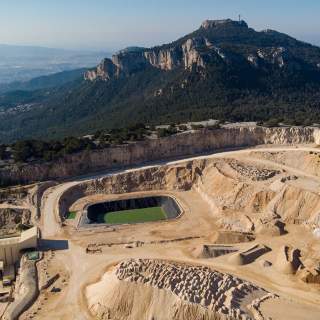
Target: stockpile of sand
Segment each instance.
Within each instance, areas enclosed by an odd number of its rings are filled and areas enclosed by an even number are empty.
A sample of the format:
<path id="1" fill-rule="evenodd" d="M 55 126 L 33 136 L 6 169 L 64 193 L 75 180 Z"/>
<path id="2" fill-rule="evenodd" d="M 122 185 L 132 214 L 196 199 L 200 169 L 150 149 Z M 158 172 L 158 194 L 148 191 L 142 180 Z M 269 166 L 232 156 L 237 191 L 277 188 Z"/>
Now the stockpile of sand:
<path id="1" fill-rule="evenodd" d="M 286 245 L 279 248 L 278 251 L 274 266 L 275 266 L 278 271 L 284 274 L 294 275 L 304 282 L 311 283 L 320 284 L 320 256 L 318 251 L 314 251 L 310 247 L 308 251 L 301 251 L 300 249 L 287 245 Z"/>
<path id="2" fill-rule="evenodd" d="M 214 271 L 207 267 L 199 266 L 194 266 L 157 260 L 130 259 L 121 263 L 112 270 L 106 273 L 98 283 L 88 286 L 86 292 L 89 308 L 93 315 L 100 319 L 160 319 L 194 320 L 201 319 L 254 319 L 260 300 L 277 298 L 263 289 L 233 276 Z"/>
<path id="3" fill-rule="evenodd" d="M 233 253 L 238 251 L 238 248 L 234 246 L 226 245 L 202 245 L 197 247 L 192 251 L 193 257 L 200 259 L 206 259 L 215 258 L 229 254 Z"/>
<path id="4" fill-rule="evenodd" d="M 246 250 L 239 253 L 237 253 L 229 257 L 229 262 L 239 265 L 243 265 L 252 263 L 253 262 L 261 256 L 270 251 L 272 250 L 266 246 L 261 244 L 258 244 Z"/>

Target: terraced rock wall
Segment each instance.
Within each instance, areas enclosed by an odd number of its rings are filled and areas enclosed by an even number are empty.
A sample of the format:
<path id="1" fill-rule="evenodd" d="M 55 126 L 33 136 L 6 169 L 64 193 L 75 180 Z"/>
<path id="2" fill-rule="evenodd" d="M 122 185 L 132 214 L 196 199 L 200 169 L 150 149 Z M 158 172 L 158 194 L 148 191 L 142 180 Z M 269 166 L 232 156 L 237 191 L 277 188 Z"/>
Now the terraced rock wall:
<path id="1" fill-rule="evenodd" d="M 155 167 L 129 172 L 117 174 L 99 179 L 92 180 L 74 185 L 64 192 L 59 199 L 56 209 L 57 211 L 57 217 L 59 214 L 62 220 L 68 211 L 70 206 L 78 199 L 89 195 L 100 194 L 119 194 L 142 191 L 163 190 L 190 190 L 192 187 L 198 176 L 206 165 L 207 160 L 196 160 L 180 166 L 167 166 Z"/>
<path id="2" fill-rule="evenodd" d="M 290 144 L 313 143 L 320 144 L 320 130 L 317 128 L 301 128 L 299 127 L 289 128 L 240 127 L 242 128 L 227 128 L 212 130 L 207 129 L 175 135 L 170 137 L 158 139 L 153 139 L 126 145 L 119 146 L 96 151 L 88 151 L 66 156 L 65 158 L 49 163 L 33 163 L 22 165 L 9 165 L 0 169 L 0 179 L 10 184 L 27 183 L 52 179 L 61 179 L 73 176 L 85 174 L 102 170 L 145 163 L 150 161 L 161 160 L 210 152 L 230 148 L 236 148 L 267 144 Z"/>

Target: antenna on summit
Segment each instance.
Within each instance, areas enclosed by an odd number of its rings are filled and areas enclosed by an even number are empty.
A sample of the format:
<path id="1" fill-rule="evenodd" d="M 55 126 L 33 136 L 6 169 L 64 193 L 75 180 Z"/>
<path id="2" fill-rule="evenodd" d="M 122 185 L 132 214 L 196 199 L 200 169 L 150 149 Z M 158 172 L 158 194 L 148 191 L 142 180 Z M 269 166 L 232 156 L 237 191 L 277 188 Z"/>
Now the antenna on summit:
<path id="1" fill-rule="evenodd" d="M 239 19 L 239 23 L 241 23 L 241 14 L 238 15 Z"/>

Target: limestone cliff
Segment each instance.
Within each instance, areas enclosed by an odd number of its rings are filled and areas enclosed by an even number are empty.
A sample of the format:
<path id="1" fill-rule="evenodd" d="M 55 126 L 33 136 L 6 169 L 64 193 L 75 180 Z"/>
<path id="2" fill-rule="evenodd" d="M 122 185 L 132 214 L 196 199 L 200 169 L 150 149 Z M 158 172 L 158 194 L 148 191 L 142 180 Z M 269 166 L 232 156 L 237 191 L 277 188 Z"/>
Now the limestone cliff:
<path id="1" fill-rule="evenodd" d="M 96 69 L 88 71 L 85 75 L 85 79 L 91 81 L 98 80 L 108 81 L 123 76 L 127 76 L 137 71 L 141 71 L 151 66 L 165 71 L 169 71 L 180 67 L 186 70 L 201 69 L 206 69 L 212 62 L 215 63 L 220 60 L 221 63 L 227 62 L 243 64 L 245 60 L 256 67 L 266 67 L 266 64 L 272 65 L 276 65 L 280 68 L 284 67 L 289 61 L 296 64 L 296 59 L 290 54 L 290 50 L 276 42 L 272 45 L 258 45 L 248 47 L 244 52 L 230 51 L 227 46 L 226 52 L 220 47 L 224 47 L 224 41 L 229 41 L 231 45 L 240 41 L 242 33 L 246 33 L 246 40 L 252 37 L 251 30 L 245 21 L 235 21 L 228 19 L 224 20 L 207 20 L 202 23 L 200 28 L 194 32 L 172 43 L 152 48 L 136 48 L 123 50 L 113 56 L 112 59 L 105 59 L 100 63 Z M 281 35 L 273 31 L 262 31 L 259 36 L 270 36 L 281 37 Z M 234 37 L 225 35 L 234 33 Z M 244 45 L 248 45 L 246 41 Z"/>
<path id="2" fill-rule="evenodd" d="M 170 123 L 183 123 L 195 119 L 203 120 L 212 116 L 229 121 L 267 121 L 271 119 L 282 119 L 289 123 L 308 125 L 320 122 L 320 115 L 318 106 L 320 87 L 320 48 L 297 40 L 286 34 L 271 30 L 257 31 L 250 27 L 243 21 L 221 20 L 206 20 L 198 29 L 171 42 L 148 48 L 131 47 L 120 51 L 110 59 L 103 59 L 99 65 L 85 73 L 84 80 L 71 81 L 60 89 L 40 92 L 28 96 L 16 94 L 2 98 L 4 108 L 1 112 L 0 142 L 8 144 L 21 139 L 47 138 L 50 140 L 67 136 L 79 136 L 100 130 L 130 127 L 142 122 L 151 125 Z"/>
<path id="3" fill-rule="evenodd" d="M 242 26 L 248 28 L 248 26 L 246 22 L 242 20 L 240 21 L 234 21 L 230 19 L 224 19 L 220 20 L 206 20 L 202 23 L 201 27 L 205 29 L 208 29 L 223 25 L 240 26 Z"/>
<path id="4" fill-rule="evenodd" d="M 91 81 L 97 78 L 99 78 L 106 81 L 111 79 L 115 77 L 117 73 L 117 67 L 113 64 L 111 60 L 106 58 L 107 59 L 103 59 L 101 63 L 97 66 L 96 70 L 91 70 L 86 72 L 85 77 L 86 80 L 90 80 Z"/>
<path id="5" fill-rule="evenodd" d="M 251 232 L 276 235 L 285 234 L 285 224 L 301 224 L 311 228 L 319 227 L 320 222 L 319 209 L 319 194 L 309 187 L 304 174 L 296 176 L 286 170 L 281 169 L 282 163 L 276 167 L 270 162 L 261 161 L 254 154 L 264 155 L 267 151 L 250 151 L 233 154 L 229 154 L 227 158 L 215 157 L 204 157 L 160 165 L 149 166 L 145 168 L 128 171 L 124 170 L 119 173 L 77 182 L 64 191 L 57 202 L 56 213 L 64 220 L 65 214 L 70 211 L 71 205 L 80 198 L 96 195 L 124 194 L 134 192 L 158 191 L 180 192 L 193 190 L 197 192 L 212 212 L 217 224 L 221 229 L 242 232 Z M 290 158 L 298 158 L 300 162 L 300 168 L 304 158 L 299 157 L 300 151 L 291 150 Z M 277 149 L 273 148 L 271 154 L 276 153 Z"/>
<path id="6" fill-rule="evenodd" d="M 162 70 L 169 71 L 179 67 L 190 70 L 194 67 L 198 67 L 205 68 L 208 57 L 216 55 L 223 59 L 225 58 L 220 49 L 212 44 L 205 36 L 191 36 L 172 44 L 148 49 L 141 48 L 132 50 L 123 50 L 113 56 L 112 59 L 105 59 L 100 63 L 96 69 L 90 70 L 84 74 L 85 79 L 90 81 L 99 80 L 107 81 L 131 74 L 151 66 Z M 245 22 L 240 23 L 230 20 L 215 20 L 211 21 L 207 20 L 202 25 L 200 29 L 207 30 L 223 25 L 232 25 L 248 28 Z"/>
<path id="7" fill-rule="evenodd" d="M 96 69 L 87 71 L 85 74 L 85 79 L 90 81 L 99 80 L 107 81 L 118 78 L 122 76 L 126 76 L 149 67 L 154 67 L 162 70 L 169 71 L 182 66 L 184 69 L 188 70 L 192 68 L 192 66 L 205 67 L 203 56 L 206 55 L 199 50 L 204 47 L 209 49 L 210 43 L 204 38 L 189 38 L 186 42 L 179 46 L 176 46 L 165 49 L 154 48 L 139 52 L 121 52 L 113 56 L 112 59 L 105 59 L 100 63 Z M 216 51 L 212 48 L 211 48 L 212 52 Z"/>
<path id="8" fill-rule="evenodd" d="M 319 129 L 315 128 L 302 128 L 298 127 L 290 128 L 273 128 L 251 127 L 243 127 L 241 128 L 227 128 L 212 130 L 205 129 L 193 132 L 189 132 L 159 139 L 151 139 L 135 143 L 93 151 L 86 151 L 76 154 L 69 155 L 56 161 L 48 163 L 33 163 L 22 165 L 12 165 L 0 169 L 0 179 L 9 183 L 27 183 L 52 179 L 58 179 L 85 174 L 102 170 L 144 163 L 148 161 L 163 160 L 178 157 L 195 155 L 203 153 L 212 152 L 226 148 L 233 148 L 269 144 L 278 144 L 280 145 L 291 144 L 313 143 L 320 144 L 320 139 Z"/>

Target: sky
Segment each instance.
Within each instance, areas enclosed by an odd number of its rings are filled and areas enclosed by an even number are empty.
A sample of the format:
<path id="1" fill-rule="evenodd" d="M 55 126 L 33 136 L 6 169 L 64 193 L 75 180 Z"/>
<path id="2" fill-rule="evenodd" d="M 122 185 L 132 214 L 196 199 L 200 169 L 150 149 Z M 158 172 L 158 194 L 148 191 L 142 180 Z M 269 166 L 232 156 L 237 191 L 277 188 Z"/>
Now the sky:
<path id="1" fill-rule="evenodd" d="M 71 49 L 102 50 L 114 51 L 129 46 L 151 46 L 169 42 L 198 28 L 204 19 L 221 19 L 228 18 L 237 19 L 240 13 L 249 26 L 257 30 L 274 29 L 291 35 L 297 38 L 320 46 L 320 0 L 314 0 L 174 0 L 31 0 L 0 0 L 0 43 L 10 44 L 35 45 Z"/>

